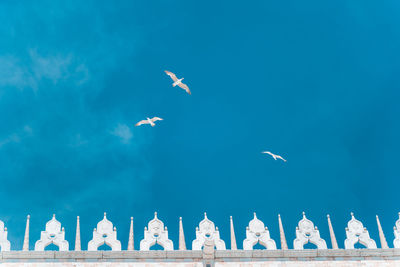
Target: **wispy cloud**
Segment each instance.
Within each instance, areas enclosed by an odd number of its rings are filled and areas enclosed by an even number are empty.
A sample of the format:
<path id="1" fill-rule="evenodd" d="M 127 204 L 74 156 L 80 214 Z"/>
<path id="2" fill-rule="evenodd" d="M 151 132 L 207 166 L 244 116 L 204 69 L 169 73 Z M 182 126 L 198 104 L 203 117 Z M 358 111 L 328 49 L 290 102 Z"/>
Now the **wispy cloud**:
<path id="1" fill-rule="evenodd" d="M 56 53 L 50 53 L 46 55 L 41 55 L 36 49 L 28 49 L 28 55 L 27 59 L 22 58 L 12 55 L 6 55 L 0 56 L 0 87 L 14 87 L 20 89 L 20 90 L 30 88 L 37 91 L 42 81 L 50 81 L 55 85 L 62 81 L 69 79 L 74 81 L 75 85 L 81 85 L 89 80 L 89 69 L 82 63 L 75 59 L 71 53 L 66 54 Z"/>
<path id="2" fill-rule="evenodd" d="M 114 129 L 112 132 L 113 135 L 119 137 L 122 143 L 127 144 L 129 144 L 131 139 L 132 139 L 133 135 L 130 128 L 125 124 L 118 124 Z"/>

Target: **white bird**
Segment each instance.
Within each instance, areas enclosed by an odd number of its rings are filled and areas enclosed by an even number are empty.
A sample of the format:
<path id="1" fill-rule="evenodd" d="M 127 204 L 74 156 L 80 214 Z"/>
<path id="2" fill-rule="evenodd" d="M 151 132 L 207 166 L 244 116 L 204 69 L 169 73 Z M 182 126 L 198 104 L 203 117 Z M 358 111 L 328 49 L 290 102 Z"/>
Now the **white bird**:
<path id="1" fill-rule="evenodd" d="M 155 123 L 154 122 L 159 120 L 163 120 L 162 118 L 156 117 L 151 118 L 153 119 L 147 118 L 145 119 L 147 120 L 142 120 L 135 124 L 135 126 L 139 126 L 145 124 L 150 124 L 153 128 L 155 125 Z"/>
<path id="2" fill-rule="evenodd" d="M 171 79 L 175 82 L 172 84 L 174 88 L 177 85 L 183 89 L 189 94 L 191 94 L 191 92 L 186 84 L 182 83 L 182 80 L 185 78 L 178 79 L 174 73 L 167 71 L 165 71 L 166 74 L 171 77 Z"/>
<path id="3" fill-rule="evenodd" d="M 263 153 L 271 155 L 275 160 L 280 159 L 284 161 L 285 163 L 286 161 L 286 160 L 280 156 L 278 155 L 276 155 L 268 151 L 263 151 L 265 152 L 261 152 Z"/>

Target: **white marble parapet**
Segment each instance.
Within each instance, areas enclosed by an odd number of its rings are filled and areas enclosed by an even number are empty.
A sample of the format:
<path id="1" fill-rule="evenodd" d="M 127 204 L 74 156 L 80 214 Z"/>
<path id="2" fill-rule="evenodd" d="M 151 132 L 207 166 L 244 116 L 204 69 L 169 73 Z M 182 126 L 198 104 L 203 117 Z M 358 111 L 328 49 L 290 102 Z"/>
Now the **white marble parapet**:
<path id="1" fill-rule="evenodd" d="M 157 250 L 155 251 L 27 251 L 12 251 L 0 252 L 0 263 L 13 262 L 82 262 L 88 261 L 115 262 L 139 262 L 143 261 L 150 262 L 203 262 L 203 251 L 165 251 Z M 301 250 L 215 250 L 214 255 L 213 262 L 219 262 L 240 261 L 244 262 L 263 261 L 342 261 L 390 260 L 396 260 L 400 265 L 400 249 L 354 249 L 350 250 L 340 249 L 323 250 L 313 249 L 305 249 Z"/>
<path id="2" fill-rule="evenodd" d="M 278 229 L 268 229 L 254 214 L 254 218 L 249 222 L 247 229 L 236 229 L 234 232 L 232 218 L 224 225 L 231 228 L 231 250 L 241 249 L 252 250 L 254 245 L 258 243 L 264 246 L 269 250 L 295 250 L 303 248 L 303 245 L 309 242 L 314 243 L 318 249 L 325 249 L 332 250 L 320 236 L 320 232 L 309 219 L 308 220 L 303 212 L 303 218 L 299 223 L 296 229 L 296 238 L 293 243 L 293 247 L 288 247 L 283 229 L 283 224 L 280 216 L 278 214 L 279 228 L 279 232 L 281 240 L 281 248 L 277 247 L 275 241 L 270 238 L 270 234 Z M 154 219 L 150 221 L 145 231 L 144 239 L 140 243 L 140 250 L 151 250 L 151 247 L 156 243 L 162 246 L 165 250 L 174 251 L 178 249 L 181 251 L 189 250 L 202 251 L 206 243 L 210 247 L 220 251 L 227 249 L 218 229 L 212 221 L 207 218 L 206 214 L 195 231 L 196 235 L 196 239 L 192 241 L 192 248 L 187 248 L 183 232 L 182 219 L 179 219 L 179 246 L 174 248 L 173 243 L 178 241 L 170 240 L 168 236 L 168 231 L 163 222 L 158 219 L 156 213 Z M 93 239 L 88 242 L 87 251 L 97 251 L 98 247 L 104 245 L 108 246 L 115 252 L 120 251 L 124 252 L 134 250 L 133 219 L 131 216 L 128 246 L 121 247 L 121 243 L 117 238 L 117 228 L 106 217 L 106 213 L 104 213 L 104 217 L 93 231 Z M 365 246 L 364 250 L 373 249 L 378 248 L 374 239 L 377 236 L 371 236 L 364 225 L 351 214 L 351 220 L 348 222 L 346 230 L 346 237 L 344 248 L 350 250 L 354 249 L 354 244 L 359 243 Z M 41 238 L 36 242 L 35 249 L 43 251 L 46 246 L 50 244 L 55 244 L 59 246 L 57 250 L 64 251 L 69 251 L 69 245 L 68 240 L 65 240 L 65 232 L 60 223 L 56 220 L 54 214 L 53 219 L 46 224 L 46 230 L 42 232 Z M 0 221 L 0 249 L 5 252 L 13 248 L 21 248 L 21 244 L 11 244 L 7 239 L 8 232 L 4 226 L 4 222 Z M 77 220 L 75 250 L 86 249 L 81 247 L 80 224 L 85 224 L 85 221 L 81 221 L 78 216 Z M 394 247 L 400 249 L 400 219 L 397 219 L 394 231 Z M 22 251 L 29 252 L 29 225 L 30 217 L 28 215 Z M 243 242 L 243 246 L 239 248 L 236 244 L 235 232 L 241 231 L 246 233 L 246 238 Z M 333 230 L 333 227 L 329 216 L 328 219 L 329 229 L 332 242 L 332 249 L 339 249 Z M 379 230 L 380 240 L 384 244 L 381 248 L 386 249 L 388 245 L 379 220 L 377 220 L 377 225 Z M 327 236 L 329 233 L 321 233 L 321 236 Z M 393 238 L 388 235 L 390 241 Z"/>

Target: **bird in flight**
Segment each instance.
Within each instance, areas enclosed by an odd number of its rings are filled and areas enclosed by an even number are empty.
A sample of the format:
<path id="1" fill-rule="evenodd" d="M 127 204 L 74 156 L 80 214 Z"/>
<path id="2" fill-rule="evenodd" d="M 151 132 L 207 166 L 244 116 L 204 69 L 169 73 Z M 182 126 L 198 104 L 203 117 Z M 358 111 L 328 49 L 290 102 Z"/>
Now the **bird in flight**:
<path id="1" fill-rule="evenodd" d="M 276 155 L 268 151 L 263 151 L 265 152 L 261 152 L 263 153 L 271 155 L 275 160 L 280 159 L 284 161 L 285 163 L 286 161 L 286 160 L 280 156 L 278 155 Z"/>
<path id="2" fill-rule="evenodd" d="M 188 86 L 186 84 L 182 83 L 182 80 L 185 78 L 178 79 L 174 73 L 167 71 L 165 71 L 166 74 L 171 77 L 171 79 L 175 82 L 172 84 L 174 88 L 177 85 L 183 89 L 189 94 L 191 95 L 191 91 L 190 91 Z"/>
<path id="3" fill-rule="evenodd" d="M 153 128 L 155 125 L 155 123 L 154 122 L 159 120 L 163 120 L 162 118 L 156 117 L 151 118 L 153 119 L 147 118 L 145 119 L 147 120 L 142 120 L 135 124 L 135 126 L 139 126 L 145 124 L 150 124 Z"/>

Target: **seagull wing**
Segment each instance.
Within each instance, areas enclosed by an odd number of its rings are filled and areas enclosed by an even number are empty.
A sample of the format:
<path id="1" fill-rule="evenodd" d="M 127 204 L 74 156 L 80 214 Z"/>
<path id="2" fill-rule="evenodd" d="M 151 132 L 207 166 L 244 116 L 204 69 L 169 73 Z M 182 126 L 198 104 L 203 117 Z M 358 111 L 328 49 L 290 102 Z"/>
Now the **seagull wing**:
<path id="1" fill-rule="evenodd" d="M 160 120 L 164 120 L 163 119 L 158 117 L 154 117 L 150 120 L 153 122 Z"/>
<path id="2" fill-rule="evenodd" d="M 139 126 L 143 124 L 148 124 L 148 121 L 146 120 L 143 120 L 139 121 L 139 122 L 135 124 L 135 126 Z"/>
<path id="3" fill-rule="evenodd" d="M 287 161 L 282 157 L 278 155 L 276 157 L 284 161 L 285 162 Z"/>
<path id="4" fill-rule="evenodd" d="M 166 74 L 171 77 L 171 79 L 175 82 L 178 80 L 175 74 L 169 71 L 165 71 Z"/>
<path id="5" fill-rule="evenodd" d="M 273 154 L 271 152 L 267 151 L 263 151 L 262 153 L 268 154 L 272 156 Z"/>
<path id="6" fill-rule="evenodd" d="M 186 84 L 180 83 L 179 82 L 178 86 L 185 90 L 187 93 L 191 95 L 191 91 L 190 91 L 188 86 Z"/>

